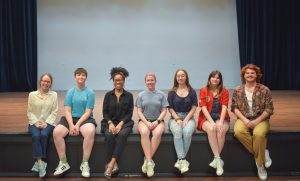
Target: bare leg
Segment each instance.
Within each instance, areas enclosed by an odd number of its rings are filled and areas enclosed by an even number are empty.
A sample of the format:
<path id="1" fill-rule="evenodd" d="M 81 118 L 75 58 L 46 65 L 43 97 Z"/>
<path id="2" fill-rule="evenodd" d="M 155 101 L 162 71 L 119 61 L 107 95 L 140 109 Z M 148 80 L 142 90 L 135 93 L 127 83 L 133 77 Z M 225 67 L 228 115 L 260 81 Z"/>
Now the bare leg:
<path id="1" fill-rule="evenodd" d="M 60 159 L 61 160 L 66 154 L 66 150 L 65 152 L 66 148 L 65 141 L 64 139 L 66 135 L 67 135 L 69 131 L 65 126 L 61 125 L 57 125 L 54 129 L 53 133 L 53 137 L 55 145 L 58 155 Z"/>
<path id="2" fill-rule="evenodd" d="M 205 121 L 202 126 L 202 129 L 208 134 L 208 138 L 210 146 L 215 157 L 219 157 L 220 155 L 218 144 L 217 137 L 216 129 L 207 121 Z"/>
<path id="3" fill-rule="evenodd" d="M 157 149 L 159 146 L 161 141 L 161 137 L 165 129 L 165 124 L 158 124 L 158 125 L 152 132 L 151 147 L 151 158 L 152 158 L 157 150 Z"/>
<path id="4" fill-rule="evenodd" d="M 83 142 L 83 159 L 84 161 L 88 161 L 89 158 L 93 147 L 95 134 L 95 128 L 94 124 L 90 123 L 86 123 L 88 124 L 85 124 L 80 127 L 80 131 L 84 139 Z"/>
<path id="5" fill-rule="evenodd" d="M 138 125 L 138 129 L 140 133 L 141 137 L 141 143 L 145 156 L 147 160 L 152 160 L 151 149 L 151 144 L 149 136 L 150 135 L 150 131 L 146 125 L 141 121 L 140 121 Z"/>
<path id="6" fill-rule="evenodd" d="M 225 143 L 225 137 L 227 132 L 229 128 L 229 125 L 225 123 L 224 125 L 223 123 L 222 132 L 218 132 L 217 135 L 218 143 L 219 153 L 221 154 L 223 148 Z"/>

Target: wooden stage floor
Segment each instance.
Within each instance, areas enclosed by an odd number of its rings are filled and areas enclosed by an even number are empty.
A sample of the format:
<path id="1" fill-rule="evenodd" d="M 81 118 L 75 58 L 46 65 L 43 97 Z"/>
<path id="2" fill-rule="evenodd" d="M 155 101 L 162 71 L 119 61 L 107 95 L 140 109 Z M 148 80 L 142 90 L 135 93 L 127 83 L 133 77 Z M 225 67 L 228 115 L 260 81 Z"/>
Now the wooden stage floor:
<path id="1" fill-rule="evenodd" d="M 274 114 L 271 118 L 271 131 L 288 132 L 300 132 L 300 91 L 272 91 L 273 100 L 274 104 Z M 0 133 L 6 133 L 27 132 L 27 126 L 28 122 L 26 113 L 27 109 L 27 104 L 28 92 L 12 92 L 10 93 L 0 93 Z M 96 103 L 94 111 L 94 116 L 98 124 L 98 126 L 102 118 L 102 106 L 104 95 L 106 91 L 96 91 Z M 62 92 L 58 92 L 59 100 L 59 112 L 57 118 L 57 122 L 61 116 L 64 115 L 63 109 L 63 105 L 64 97 L 66 92 L 64 91 Z M 234 122 L 234 115 L 230 113 L 232 119 L 231 124 L 231 129 Z M 196 120 L 199 113 L 200 108 L 197 108 L 195 116 Z M 136 110 L 134 112 L 133 118 L 136 122 L 137 118 Z M 136 99 L 138 91 L 131 91 Z M 169 112 L 166 119 L 167 121 L 169 117 Z M 99 131 L 100 126 L 96 127 Z M 231 93 L 232 96 L 232 90 Z"/>
<path id="2" fill-rule="evenodd" d="M 258 181 L 260 180 L 256 177 L 193 177 L 173 178 L 155 178 L 155 177 L 150 179 L 146 178 L 114 178 L 111 180 L 118 181 L 145 181 L 149 180 L 154 181 L 200 181 L 198 180 L 205 181 L 233 181 L 231 180 L 238 181 Z M 0 181 L 39 181 L 42 179 L 38 178 L 21 178 L 19 177 L 15 178 L 11 178 L 3 177 L 5 178 L 0 178 Z M 268 177 L 268 181 L 296 181 L 300 179 L 299 177 Z M 47 181 L 85 181 L 88 179 L 84 178 L 47 178 Z M 101 178 L 90 178 L 87 180 L 92 181 L 106 181 L 111 179 Z"/>

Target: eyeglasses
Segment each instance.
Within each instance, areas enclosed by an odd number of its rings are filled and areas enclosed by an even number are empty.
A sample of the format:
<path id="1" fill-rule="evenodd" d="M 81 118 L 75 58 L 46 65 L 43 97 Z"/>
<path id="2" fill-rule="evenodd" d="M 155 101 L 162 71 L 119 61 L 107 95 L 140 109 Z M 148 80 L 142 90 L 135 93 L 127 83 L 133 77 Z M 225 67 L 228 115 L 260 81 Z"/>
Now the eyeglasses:
<path id="1" fill-rule="evenodd" d="M 42 82 L 50 84 L 51 82 L 52 81 L 42 80 L 41 79 Z"/>

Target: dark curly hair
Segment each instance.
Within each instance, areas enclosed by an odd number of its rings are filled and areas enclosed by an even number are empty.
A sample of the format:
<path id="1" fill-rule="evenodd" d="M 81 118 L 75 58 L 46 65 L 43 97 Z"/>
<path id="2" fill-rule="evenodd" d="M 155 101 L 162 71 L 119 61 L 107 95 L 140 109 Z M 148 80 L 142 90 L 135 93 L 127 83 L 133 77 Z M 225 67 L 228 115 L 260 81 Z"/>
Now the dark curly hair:
<path id="1" fill-rule="evenodd" d="M 124 79 L 129 76 L 129 73 L 125 68 L 121 67 L 113 67 L 110 72 L 111 77 L 109 78 L 113 80 L 115 76 L 116 75 L 118 74 L 122 76 L 123 78 Z"/>

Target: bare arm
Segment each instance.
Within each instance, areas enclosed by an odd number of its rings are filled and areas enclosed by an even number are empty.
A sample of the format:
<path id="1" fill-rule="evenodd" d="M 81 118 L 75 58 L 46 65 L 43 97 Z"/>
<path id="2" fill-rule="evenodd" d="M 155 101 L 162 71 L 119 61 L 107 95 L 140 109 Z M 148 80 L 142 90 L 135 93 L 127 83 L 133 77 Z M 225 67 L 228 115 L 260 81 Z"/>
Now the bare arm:
<path id="1" fill-rule="evenodd" d="M 227 111 L 227 106 L 226 105 L 222 105 L 222 108 L 220 117 L 219 121 L 221 121 L 219 122 L 223 124 Z"/>
<path id="2" fill-rule="evenodd" d="M 207 120 L 208 121 L 212 124 L 216 124 L 215 123 L 207 109 L 207 106 L 202 106 L 201 108 L 204 115 Z"/>

